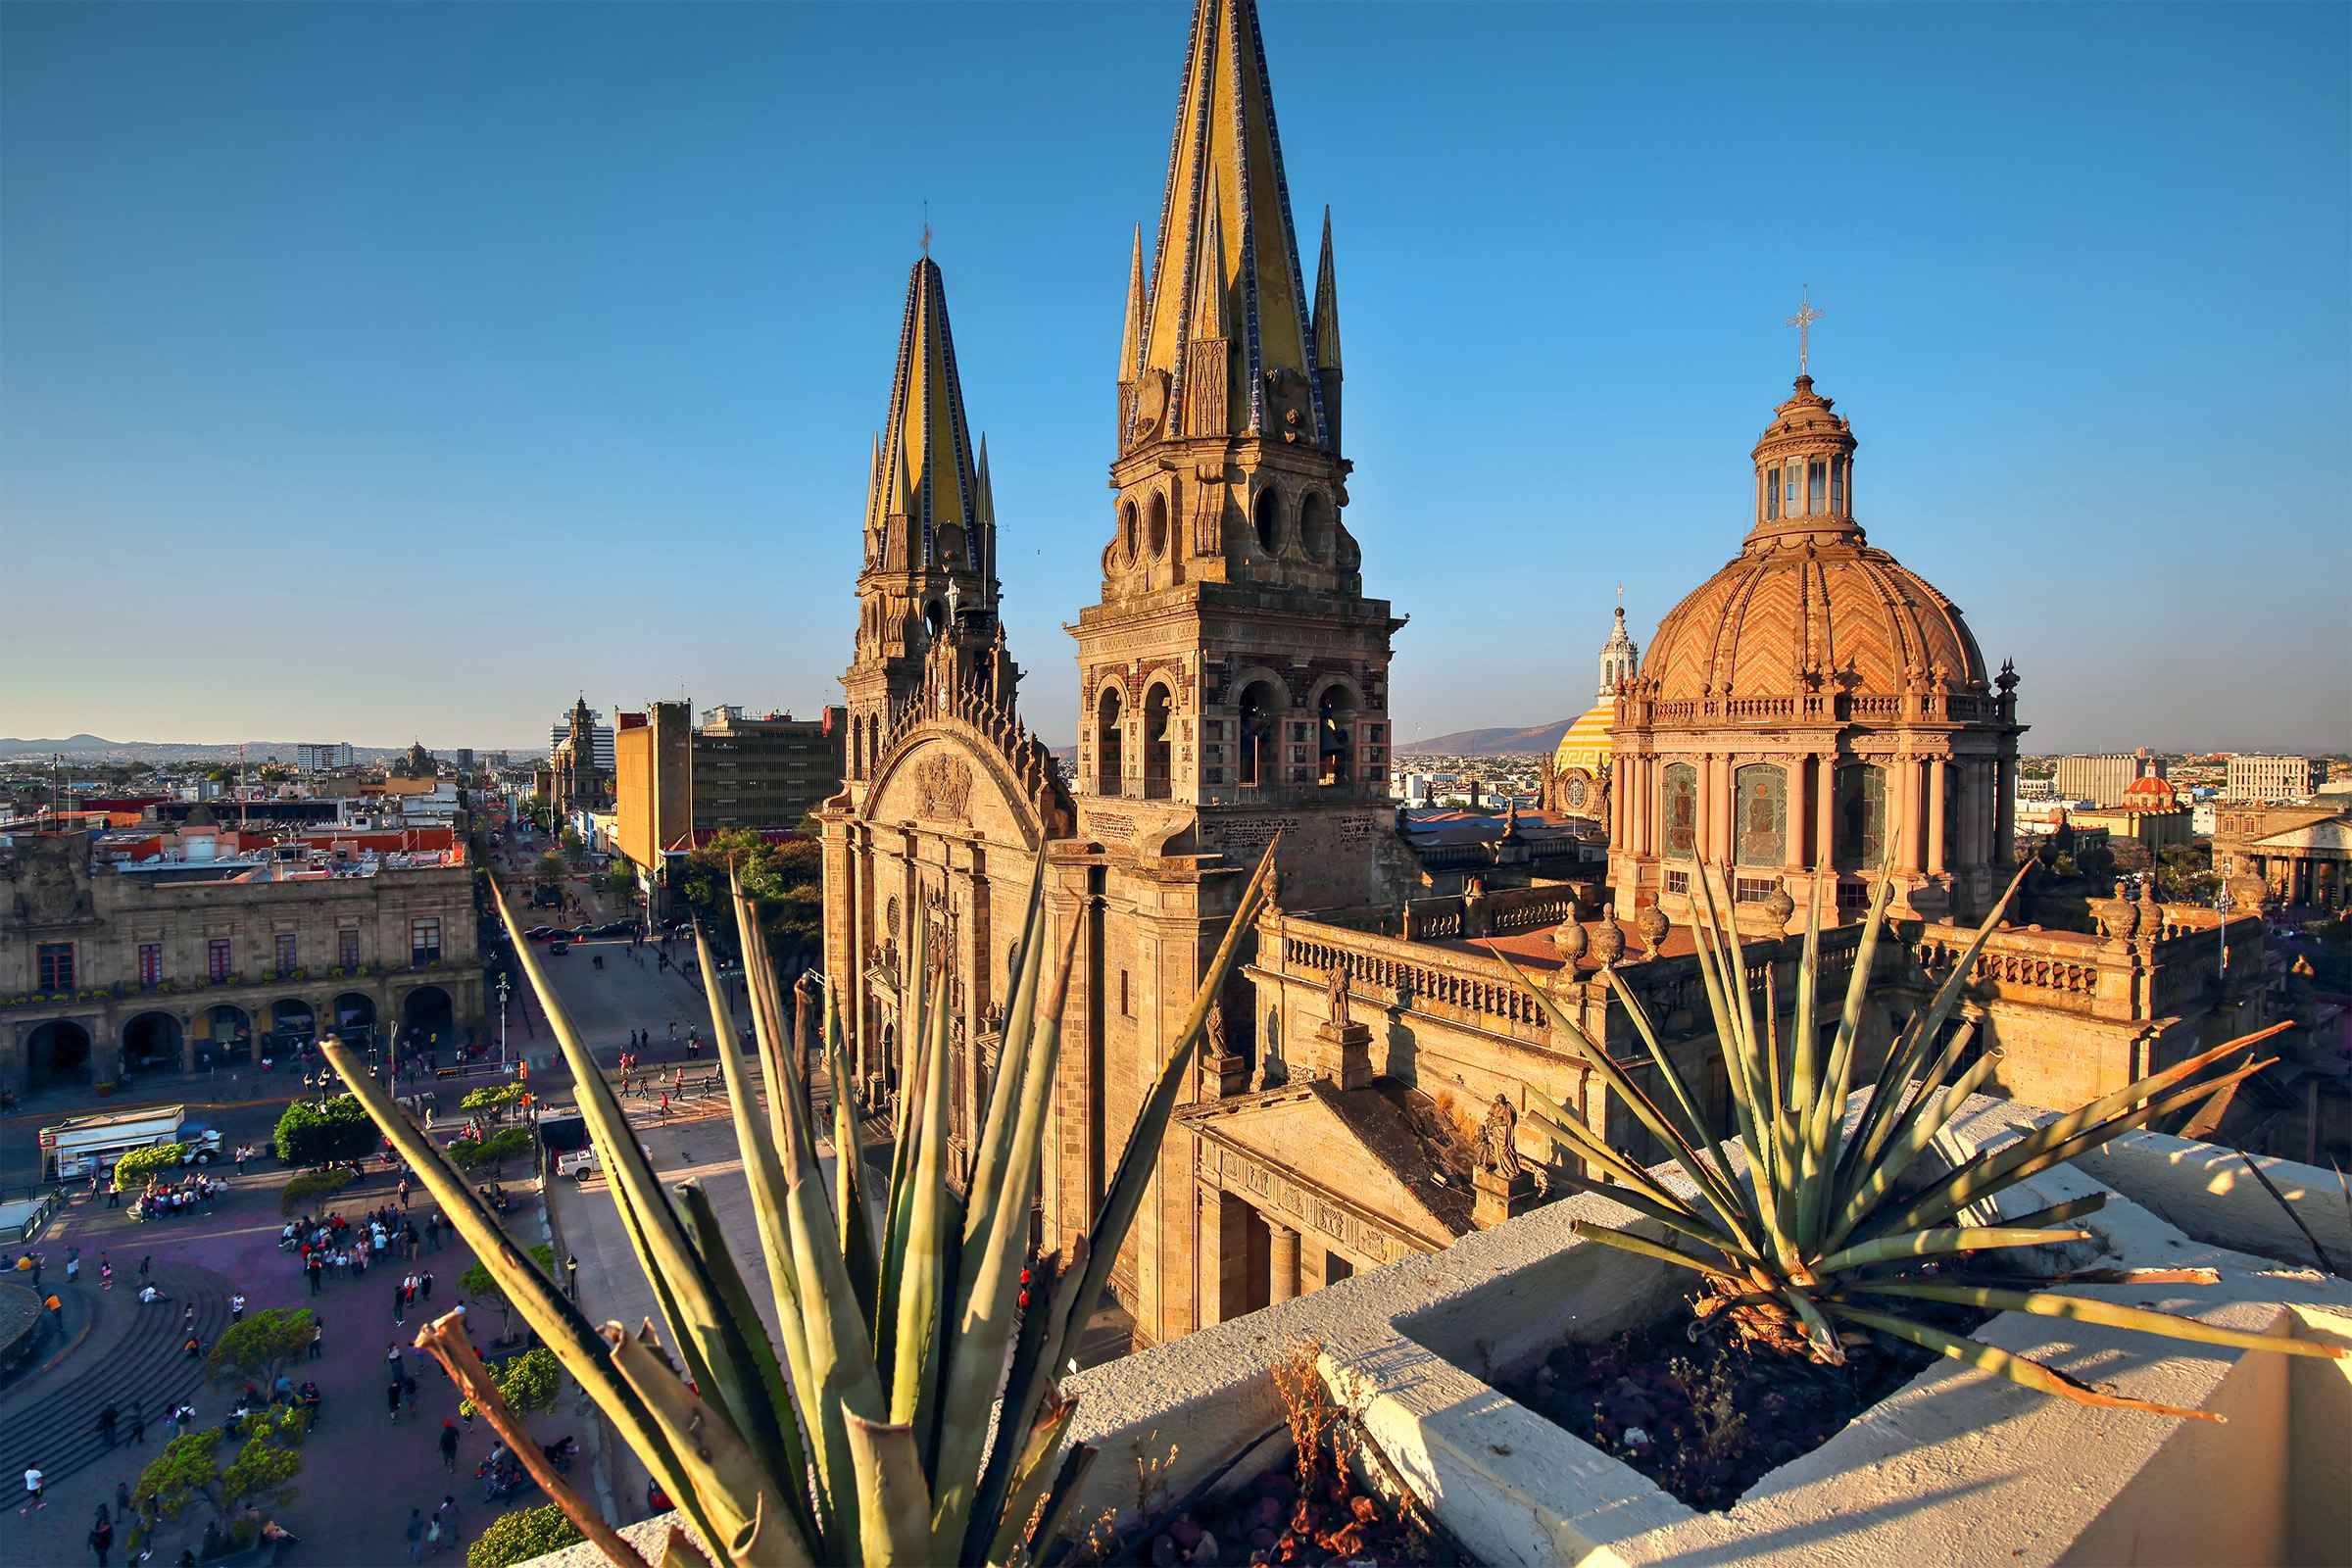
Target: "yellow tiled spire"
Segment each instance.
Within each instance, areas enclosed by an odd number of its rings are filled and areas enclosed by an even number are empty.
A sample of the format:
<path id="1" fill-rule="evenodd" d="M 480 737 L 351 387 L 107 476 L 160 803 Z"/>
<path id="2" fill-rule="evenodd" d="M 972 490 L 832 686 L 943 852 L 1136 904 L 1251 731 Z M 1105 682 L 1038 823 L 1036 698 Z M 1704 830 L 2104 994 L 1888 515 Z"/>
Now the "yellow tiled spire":
<path id="1" fill-rule="evenodd" d="M 1199 407 L 1183 387 L 1195 365 L 1186 345 L 1200 334 L 1198 322 L 1212 314 L 1223 315 L 1234 346 L 1241 399 L 1233 428 L 1256 434 L 1268 429 L 1268 381 L 1298 375 L 1312 406 L 1314 442 L 1328 446 L 1316 360 L 1254 0 L 1197 0 L 1153 261 L 1141 368 L 1168 376 L 1171 408 Z M 1210 290 L 1224 294 L 1222 303 L 1198 297 Z"/>
<path id="2" fill-rule="evenodd" d="M 1126 315 L 1119 365 L 1119 377 L 1122 382 L 1132 381 L 1140 366 L 1147 309 L 1147 301 L 1141 228 L 1139 223 L 1135 230 Z"/>
<path id="3" fill-rule="evenodd" d="M 877 567 L 886 571 L 972 573 L 994 555 L 984 534 L 974 452 L 963 404 L 940 269 L 926 254 L 911 269 L 898 359 L 877 458 L 878 472 L 887 476 L 877 524 L 904 517 L 904 528 L 890 526 Z M 976 609 L 994 602 L 994 584 L 984 580 L 966 585 L 966 604 Z"/>

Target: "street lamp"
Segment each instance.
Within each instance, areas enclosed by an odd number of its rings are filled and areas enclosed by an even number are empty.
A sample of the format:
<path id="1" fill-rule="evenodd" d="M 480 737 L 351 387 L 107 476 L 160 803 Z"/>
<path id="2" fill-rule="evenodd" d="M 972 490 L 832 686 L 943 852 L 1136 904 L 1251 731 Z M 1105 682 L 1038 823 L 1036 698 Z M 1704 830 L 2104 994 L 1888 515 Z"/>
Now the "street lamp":
<path id="1" fill-rule="evenodd" d="M 2217 932 L 2219 949 L 2219 973 L 2226 978 L 2227 970 L 2227 921 L 2235 904 L 2225 883 L 2217 892 L 2214 901 L 2214 906 L 2221 917 Z"/>
<path id="2" fill-rule="evenodd" d="M 505 1065 L 507 1058 L 507 1019 L 510 985 L 509 977 L 502 973 L 499 979 L 498 990 L 501 1006 L 500 1025 L 499 1058 L 501 1066 Z"/>

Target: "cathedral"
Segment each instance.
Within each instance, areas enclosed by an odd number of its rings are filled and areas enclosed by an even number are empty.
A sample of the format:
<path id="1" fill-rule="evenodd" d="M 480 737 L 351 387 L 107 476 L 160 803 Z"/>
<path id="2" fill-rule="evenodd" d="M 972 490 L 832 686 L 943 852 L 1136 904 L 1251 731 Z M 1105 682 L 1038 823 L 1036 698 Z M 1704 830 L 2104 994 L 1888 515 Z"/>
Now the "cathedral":
<path id="1" fill-rule="evenodd" d="M 967 426 L 942 271 L 927 254 L 912 266 L 886 415 L 871 457 L 848 693 L 848 780 L 822 810 L 826 958 L 864 1093 L 894 1089 L 915 921 L 950 986 L 953 1160 L 968 1161 L 996 1061 L 1017 920 L 1042 857 L 1051 940 L 1079 937 L 1036 1235 L 1050 1249 L 1082 1235 L 1254 862 L 1279 834 L 1278 889 L 1228 990 L 1112 1281 L 1142 1343 L 1161 1342 L 1498 1222 L 1543 1198 L 1552 1148 L 1518 1127 L 1533 1094 L 1565 1105 L 1629 1152 L 1659 1157 L 1526 990 L 1542 985 L 1611 1054 L 1641 1054 L 1607 968 L 1642 998 L 1690 1075 L 1723 1092 L 1690 930 L 1694 869 L 1728 866 L 1741 934 L 1788 1010 L 1806 900 L 1819 893 L 1830 965 L 1851 964 L 1868 879 L 1887 866 L 1904 939 L 1880 946 L 1887 983 L 1864 1031 L 1876 1050 L 2009 880 L 2017 677 L 1990 670 L 1955 606 L 1866 539 L 1854 507 L 1854 430 L 1802 374 L 1751 453 L 1754 506 L 1733 559 L 1665 616 L 1645 660 L 1619 618 L 1601 657 L 1599 697 L 1546 769 L 1544 830 L 1510 819 L 1493 842 L 1415 846 L 1389 796 L 1391 604 L 1365 595 L 1363 554 L 1349 528 L 1337 272 L 1328 213 L 1308 284 L 1253 0 L 1197 0 L 1157 227 L 1135 241 L 1118 350 L 1099 599 L 1075 617 L 1080 702 L 1074 785 L 1029 728 L 999 612 L 998 528 L 985 445 Z M 2043 1104 L 2110 1088 L 2228 1033 L 2260 1000 L 2259 921 L 2128 905 L 2094 932 L 2025 930 L 1980 960 L 1970 1016 L 2018 1060 L 2003 1080 Z M 2238 979 L 2210 984 L 2225 940 Z"/>

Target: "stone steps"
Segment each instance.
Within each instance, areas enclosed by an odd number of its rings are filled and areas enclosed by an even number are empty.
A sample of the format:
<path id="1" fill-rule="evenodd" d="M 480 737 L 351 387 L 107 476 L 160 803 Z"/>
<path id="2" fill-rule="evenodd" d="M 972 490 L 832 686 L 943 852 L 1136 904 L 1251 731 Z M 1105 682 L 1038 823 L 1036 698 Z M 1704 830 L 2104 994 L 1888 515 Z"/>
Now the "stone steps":
<path id="1" fill-rule="evenodd" d="M 183 1316 L 191 1305 L 195 1311 L 195 1331 L 209 1349 L 228 1324 L 233 1282 L 212 1270 L 176 1262 L 156 1262 L 151 1269 L 154 1282 L 172 1300 L 140 1306 L 135 1276 L 118 1281 L 117 1294 L 127 1296 L 122 1306 L 134 1314 L 131 1324 L 99 1362 L 32 1402 L 6 1422 L 13 1470 L 37 1465 L 51 1482 L 103 1456 L 110 1450 L 97 1426 L 97 1414 L 111 1399 L 119 1410 L 118 1445 L 128 1436 L 132 1401 L 141 1401 L 149 1430 L 141 1463 L 160 1451 L 168 1436 L 163 1420 L 173 1403 L 196 1395 L 201 1386 L 203 1363 L 184 1355 Z"/>

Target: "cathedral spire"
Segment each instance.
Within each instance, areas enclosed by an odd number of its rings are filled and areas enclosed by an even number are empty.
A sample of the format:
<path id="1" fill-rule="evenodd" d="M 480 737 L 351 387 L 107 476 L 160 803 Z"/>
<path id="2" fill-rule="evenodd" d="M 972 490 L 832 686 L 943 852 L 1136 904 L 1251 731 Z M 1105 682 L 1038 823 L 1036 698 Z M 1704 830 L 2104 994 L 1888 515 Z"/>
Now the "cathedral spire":
<path id="1" fill-rule="evenodd" d="M 877 567 L 896 572 L 971 572 L 978 530 L 978 486 L 940 269 L 926 254 L 911 268 L 899 353 L 881 438 L 883 467 L 889 486 L 882 510 L 886 518 L 905 517 L 904 532 L 893 531 Z"/>
<path id="2" fill-rule="evenodd" d="M 1197 0 L 1151 275 L 1147 327 L 1137 378 L 1143 385 L 1129 444 L 1187 431 L 1158 429 L 1158 412 L 1199 407 L 1187 383 L 1197 364 L 1188 350 L 1209 302 L 1198 298 L 1205 288 L 1221 292 L 1243 396 L 1238 430 L 1261 436 L 1276 430 L 1328 447 L 1318 368 L 1254 0 Z"/>
<path id="3" fill-rule="evenodd" d="M 1311 337 L 1327 433 L 1327 444 L 1337 450 L 1341 443 L 1342 354 L 1330 208 L 1325 207 L 1312 322 Z"/>
<path id="4" fill-rule="evenodd" d="M 1139 223 L 1135 230 L 1125 319 L 1119 365 L 1119 378 L 1122 384 L 1131 382 L 1139 368 L 1144 336 L 1147 302 L 1141 228 Z"/>

